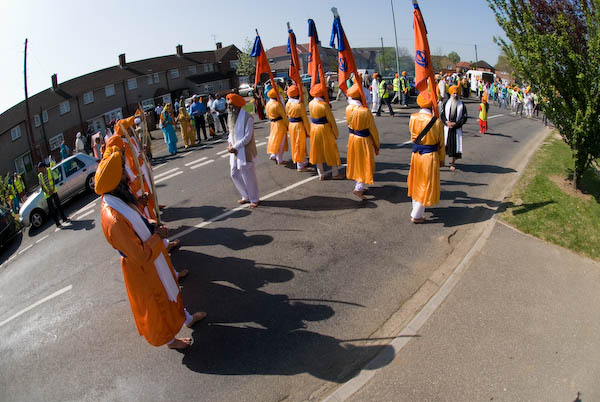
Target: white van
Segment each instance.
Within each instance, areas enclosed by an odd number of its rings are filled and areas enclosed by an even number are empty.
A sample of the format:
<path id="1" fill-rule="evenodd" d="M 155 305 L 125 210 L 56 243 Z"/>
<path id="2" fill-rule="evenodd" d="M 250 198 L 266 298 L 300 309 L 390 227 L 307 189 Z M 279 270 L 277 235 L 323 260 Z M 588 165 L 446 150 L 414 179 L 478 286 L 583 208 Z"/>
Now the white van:
<path id="1" fill-rule="evenodd" d="M 470 84 L 470 88 L 472 92 L 477 92 L 478 79 L 483 79 L 483 81 L 491 84 L 496 81 L 496 74 L 492 73 L 473 70 L 469 70 L 466 74 L 468 80 Z"/>

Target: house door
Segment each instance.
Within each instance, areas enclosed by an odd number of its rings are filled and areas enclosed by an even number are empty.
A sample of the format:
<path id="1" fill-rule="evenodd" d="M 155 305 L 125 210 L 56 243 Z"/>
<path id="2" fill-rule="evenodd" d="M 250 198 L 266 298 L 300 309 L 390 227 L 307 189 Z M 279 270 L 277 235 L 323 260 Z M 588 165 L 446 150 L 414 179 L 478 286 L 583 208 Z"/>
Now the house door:
<path id="1" fill-rule="evenodd" d="M 94 133 L 95 133 L 99 132 L 104 133 L 105 127 L 105 122 L 103 117 L 99 117 L 92 120 L 88 122 Z"/>

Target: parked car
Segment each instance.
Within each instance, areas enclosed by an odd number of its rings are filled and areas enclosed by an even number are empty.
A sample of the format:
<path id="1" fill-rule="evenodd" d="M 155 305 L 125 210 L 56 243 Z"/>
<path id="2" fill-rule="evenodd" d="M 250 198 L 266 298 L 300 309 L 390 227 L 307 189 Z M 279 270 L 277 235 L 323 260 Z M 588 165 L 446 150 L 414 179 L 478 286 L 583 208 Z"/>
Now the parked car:
<path id="1" fill-rule="evenodd" d="M 254 92 L 254 88 L 248 84 L 243 84 L 238 87 L 238 91 L 240 95 L 245 97 L 252 96 L 253 96 Z"/>
<path id="2" fill-rule="evenodd" d="M 92 192 L 94 189 L 94 176 L 98 166 L 98 161 L 93 157 L 84 153 L 79 153 L 67 158 L 53 168 L 52 171 L 55 176 L 55 185 L 62 205 L 80 193 L 87 191 Z M 32 225 L 35 229 L 41 227 L 44 222 L 48 217 L 48 206 L 41 188 L 38 188 L 22 205 L 19 213 L 20 219 L 24 226 Z"/>
<path id="3" fill-rule="evenodd" d="M 15 237 L 20 231 L 17 227 L 17 224 L 12 214 L 9 210 L 0 207 L 0 247 L 2 247 Z"/>

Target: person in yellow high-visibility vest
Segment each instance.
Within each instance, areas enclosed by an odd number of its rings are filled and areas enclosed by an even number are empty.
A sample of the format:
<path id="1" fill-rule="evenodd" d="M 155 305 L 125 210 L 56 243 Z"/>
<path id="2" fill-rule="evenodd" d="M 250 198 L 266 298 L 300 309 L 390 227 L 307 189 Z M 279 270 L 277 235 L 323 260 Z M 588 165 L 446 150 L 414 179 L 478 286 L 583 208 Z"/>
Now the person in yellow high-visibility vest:
<path id="1" fill-rule="evenodd" d="M 479 122 L 480 132 L 483 136 L 488 130 L 488 113 L 489 107 L 487 94 L 484 94 L 482 98 L 482 102 L 479 106 Z"/>
<path id="2" fill-rule="evenodd" d="M 380 80 L 378 89 L 379 89 L 378 93 L 381 100 L 376 115 L 381 117 L 381 110 L 384 103 L 388 106 L 389 110 L 390 116 L 394 116 L 394 112 L 391 105 L 388 85 L 389 85 L 387 81 L 381 78 L 380 74 L 378 77 Z"/>
<path id="3" fill-rule="evenodd" d="M 16 191 L 20 201 L 23 202 L 25 199 L 26 192 L 25 191 L 25 185 L 21 177 L 18 173 L 14 172 L 13 177 L 13 182 L 15 186 Z"/>
<path id="4" fill-rule="evenodd" d="M 394 79 L 393 80 L 393 88 L 394 96 L 392 100 L 392 103 L 396 104 L 399 102 L 400 98 L 400 82 L 399 75 L 397 72 Z"/>
<path id="5" fill-rule="evenodd" d="M 9 201 L 14 214 L 18 214 L 19 213 L 20 205 L 19 198 L 16 191 L 15 187 L 13 183 L 9 182 L 8 186 L 9 194 Z"/>
<path id="6" fill-rule="evenodd" d="M 54 181 L 54 175 L 44 162 L 38 162 L 38 182 L 43 192 L 48 206 L 49 212 L 57 227 L 61 227 L 58 217 L 59 212 L 64 224 L 70 222 L 70 221 L 65 215 L 61 205 Z"/>

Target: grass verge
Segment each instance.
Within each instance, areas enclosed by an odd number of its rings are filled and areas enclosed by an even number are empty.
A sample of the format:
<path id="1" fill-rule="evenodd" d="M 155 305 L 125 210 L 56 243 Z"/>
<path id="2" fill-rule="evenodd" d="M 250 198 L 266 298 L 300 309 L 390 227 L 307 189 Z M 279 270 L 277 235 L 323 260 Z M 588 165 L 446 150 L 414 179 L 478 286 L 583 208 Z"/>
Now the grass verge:
<path id="1" fill-rule="evenodd" d="M 551 135 L 531 161 L 505 204 L 504 211 L 500 214 L 500 218 L 524 232 L 600 261 L 600 178 L 594 170 L 590 169 L 584 175 L 581 186 L 584 191 L 575 191 L 571 184 L 574 163 L 570 148 L 555 135 Z"/>

